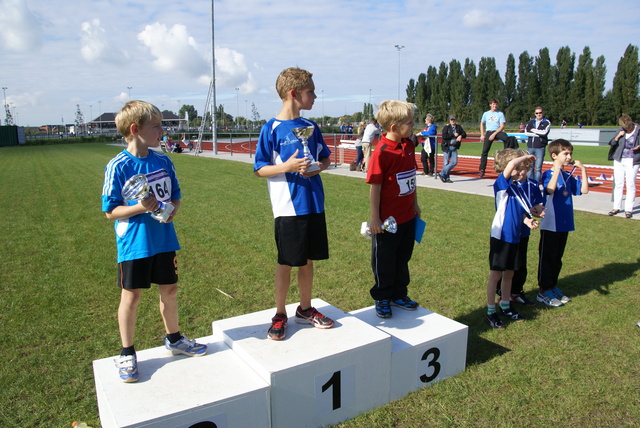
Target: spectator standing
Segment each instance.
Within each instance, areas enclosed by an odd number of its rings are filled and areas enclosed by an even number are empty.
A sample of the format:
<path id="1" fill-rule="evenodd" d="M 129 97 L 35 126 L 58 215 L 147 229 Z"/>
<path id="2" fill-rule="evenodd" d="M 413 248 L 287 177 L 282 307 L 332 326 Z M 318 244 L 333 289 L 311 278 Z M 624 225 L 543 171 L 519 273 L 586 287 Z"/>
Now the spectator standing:
<path id="1" fill-rule="evenodd" d="M 362 146 L 364 159 L 363 164 L 362 170 L 367 173 L 370 158 L 371 154 L 371 146 L 376 136 L 380 135 L 380 131 L 377 127 L 378 123 L 376 119 L 372 118 L 370 122 L 366 127 L 363 134 L 362 141 Z"/>
<path id="2" fill-rule="evenodd" d="M 423 175 L 428 175 L 433 176 L 435 172 L 435 155 L 436 143 L 437 127 L 434 123 L 434 116 L 430 113 L 425 116 L 425 126 L 421 134 L 425 139 L 423 143 L 423 148 L 421 154 L 421 160 L 423 167 Z"/>
<path id="3" fill-rule="evenodd" d="M 613 154 L 614 178 L 613 201 L 613 208 L 608 214 L 611 216 L 618 214 L 622 209 L 622 198 L 625 184 L 626 182 L 626 190 L 625 205 L 624 209 L 626 218 L 632 218 L 636 192 L 636 177 L 640 168 L 640 127 L 632 119 L 628 114 L 623 114 L 619 119 L 620 127 L 617 134 L 609 143 L 610 146 L 615 147 Z"/>
<path id="4" fill-rule="evenodd" d="M 497 139 L 506 142 L 508 137 L 508 135 L 503 131 L 506 123 L 506 119 L 504 114 L 498 110 L 499 103 L 497 99 L 490 99 L 490 110 L 483 113 L 480 124 L 480 137 L 483 145 L 479 170 L 478 178 L 484 177 L 487 162 L 488 154 L 491 148 L 493 141 Z"/>
<path id="5" fill-rule="evenodd" d="M 528 137 L 527 147 L 529 152 L 536 157 L 534 168 L 529 171 L 529 178 L 530 178 L 539 182 L 542 174 L 542 169 L 551 123 L 544 115 L 544 111 L 542 107 L 539 106 L 534 109 L 535 118 L 531 119 L 526 125 L 525 129 L 525 133 Z"/>
<path id="6" fill-rule="evenodd" d="M 450 176 L 451 170 L 457 165 L 458 159 L 458 155 L 457 150 L 460 148 L 462 139 L 467 137 L 467 135 L 461 125 L 457 124 L 457 119 L 456 115 L 451 115 L 449 122 L 443 129 L 442 133 L 442 137 L 443 167 L 442 171 L 440 173 L 441 180 L 446 183 L 452 183 Z"/>

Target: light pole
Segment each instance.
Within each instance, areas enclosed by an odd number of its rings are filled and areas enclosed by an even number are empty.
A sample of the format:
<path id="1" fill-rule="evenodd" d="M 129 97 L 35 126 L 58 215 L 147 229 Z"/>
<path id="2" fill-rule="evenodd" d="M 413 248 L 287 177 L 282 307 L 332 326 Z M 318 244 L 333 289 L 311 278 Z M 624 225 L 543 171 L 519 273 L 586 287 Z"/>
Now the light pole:
<path id="1" fill-rule="evenodd" d="M 93 121 L 92 110 L 92 106 L 91 104 L 89 105 L 90 109 L 90 122 Z"/>
<path id="2" fill-rule="evenodd" d="M 395 47 L 398 51 L 398 98 L 396 99 L 400 100 L 400 51 L 406 46 L 395 45 Z"/>
<path id="3" fill-rule="evenodd" d="M 127 86 L 128 92 L 128 96 L 130 102 L 131 100 L 131 91 L 132 87 L 131 86 Z"/>
<path id="4" fill-rule="evenodd" d="M 322 96 L 322 126 L 324 127 L 325 114 L 324 105 L 324 90 L 325 89 L 321 90 Z"/>
<path id="5" fill-rule="evenodd" d="M 5 110 L 6 112 L 6 89 L 9 89 L 6 87 L 2 87 L 3 91 L 3 99 L 4 97 L 3 107 Z M 7 118 L 5 115 L 5 125 L 10 125 L 7 122 Z"/>
<path id="6" fill-rule="evenodd" d="M 247 126 L 248 116 L 248 100 L 245 100 L 245 126 Z"/>
<path id="7" fill-rule="evenodd" d="M 239 125 L 238 121 L 239 113 L 239 88 L 235 88 L 237 101 L 237 112 L 235 120 L 236 126 L 236 130 L 238 130 L 238 125 Z"/>
<path id="8" fill-rule="evenodd" d="M 101 125 L 102 121 L 101 114 L 101 100 L 98 101 L 99 107 L 99 119 L 100 117 L 99 124 L 99 132 L 101 135 Z"/>

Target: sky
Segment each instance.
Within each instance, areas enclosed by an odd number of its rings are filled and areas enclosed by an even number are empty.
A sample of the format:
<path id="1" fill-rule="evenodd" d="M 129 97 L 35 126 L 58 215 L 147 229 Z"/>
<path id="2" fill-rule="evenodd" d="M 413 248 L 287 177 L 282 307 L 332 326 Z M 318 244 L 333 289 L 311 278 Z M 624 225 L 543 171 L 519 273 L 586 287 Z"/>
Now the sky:
<path id="1" fill-rule="evenodd" d="M 276 116 L 281 104 L 274 87 L 279 71 L 294 65 L 312 71 L 318 97 L 312 110 L 303 114 L 307 117 L 338 116 L 362 111 L 364 103 L 378 104 L 385 99 L 404 99 L 408 81 L 444 61 L 472 59 L 477 66 L 482 57 L 494 57 L 503 78 L 508 54 L 518 57 L 524 51 L 535 57 L 541 48 L 548 48 L 553 62 L 559 48 L 568 45 L 577 58 L 588 45 L 594 58 L 605 56 L 607 71 L 606 87 L 610 89 L 617 64 L 629 44 L 640 45 L 640 0 L 538 0 L 495 0 L 489 3 L 463 0 L 214 0 L 213 41 L 215 48 L 216 101 L 228 114 L 252 118 L 254 104 L 261 120 Z M 18 126 L 34 126 L 74 122 L 78 104 L 87 122 L 105 112 L 116 112 L 129 98 L 146 100 L 165 110 L 177 112 L 183 104 L 193 105 L 201 116 L 211 81 L 212 35 L 212 0 L 0 0 L 0 84 Z M 4 111 L 0 111 L 0 119 L 4 125 Z"/>

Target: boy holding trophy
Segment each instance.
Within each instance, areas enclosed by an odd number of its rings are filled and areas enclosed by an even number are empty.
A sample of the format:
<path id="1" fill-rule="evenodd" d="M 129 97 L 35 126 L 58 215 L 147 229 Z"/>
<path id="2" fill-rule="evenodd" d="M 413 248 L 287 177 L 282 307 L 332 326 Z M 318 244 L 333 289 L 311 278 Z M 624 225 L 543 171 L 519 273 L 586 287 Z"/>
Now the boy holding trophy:
<path id="1" fill-rule="evenodd" d="M 415 217 L 421 214 L 416 195 L 416 175 L 415 146 L 409 138 L 413 135 L 414 117 L 414 104 L 393 100 L 382 102 L 376 115 L 377 120 L 385 131 L 374 151 L 368 168 L 366 182 L 370 184 L 370 217 L 369 228 L 372 235 L 372 249 L 371 262 L 375 283 L 369 292 L 375 301 L 376 315 L 381 318 L 392 318 L 391 305 L 406 310 L 415 310 L 419 305 L 408 297 L 408 286 L 410 279 L 408 264 L 413 252 L 416 226 Z M 383 220 L 392 217 L 396 220 L 397 228 L 395 233 L 386 232 L 383 228 Z"/>
<path id="2" fill-rule="evenodd" d="M 255 176 L 267 178 L 275 224 L 275 237 L 278 254 L 275 281 L 276 314 L 266 336 L 273 340 L 284 340 L 288 319 L 285 306 L 292 268 L 297 267 L 300 302 L 295 315 L 295 322 L 310 324 L 317 328 L 328 329 L 335 323 L 311 306 L 313 274 L 313 260 L 328 260 L 328 242 L 324 209 L 324 191 L 319 173 L 330 166 L 330 152 L 323 139 L 317 124 L 300 116 L 301 110 L 310 110 L 316 98 L 315 87 L 311 73 L 293 66 L 281 72 L 276 81 L 276 89 L 282 101 L 282 108 L 279 114 L 262 127 L 255 154 L 254 167 Z"/>
<path id="3" fill-rule="evenodd" d="M 177 272 L 176 251 L 180 248 L 172 221 L 179 209 L 181 194 L 173 164 L 168 156 L 149 149 L 159 146 L 163 133 L 161 112 L 154 106 L 142 101 L 128 101 L 116 116 L 116 127 L 127 143 L 127 147 L 109 162 L 105 169 L 105 177 L 102 193 L 102 210 L 109 220 L 114 220 L 118 258 L 118 285 L 121 289 L 121 296 L 118 312 L 118 322 L 122 344 L 121 355 L 115 360 L 122 382 L 134 382 L 139 379 L 134 340 L 137 307 L 143 290 L 149 288 L 152 282 L 157 284 L 160 296 L 160 310 L 166 332 L 165 347 L 175 355 L 202 356 L 207 352 L 207 347 L 181 335 L 179 331 L 177 301 L 176 297 L 178 276 Z"/>

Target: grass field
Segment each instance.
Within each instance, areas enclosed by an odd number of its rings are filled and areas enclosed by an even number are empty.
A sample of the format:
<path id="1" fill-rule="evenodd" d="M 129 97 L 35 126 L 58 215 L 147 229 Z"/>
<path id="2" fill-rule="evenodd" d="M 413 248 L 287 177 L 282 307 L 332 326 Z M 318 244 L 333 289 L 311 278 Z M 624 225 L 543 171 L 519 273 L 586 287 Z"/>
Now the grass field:
<path id="1" fill-rule="evenodd" d="M 483 324 L 489 229 L 494 210 L 492 198 L 419 188 L 419 201 L 428 224 L 424 242 L 416 246 L 410 267 L 412 273 L 411 296 L 426 308 L 470 326 L 466 369 L 463 373 L 340 425 L 348 427 L 477 426 L 481 427 L 542 426 L 638 426 L 640 422 L 640 329 L 634 326 L 640 317 L 640 261 L 637 222 L 576 211 L 576 231 L 570 234 L 559 286 L 574 300 L 562 308 L 522 308 L 527 321 L 509 325 L 505 331 L 491 331 Z M 0 270 L 0 321 L 3 327 L 0 374 L 0 427 L 63 427 L 78 419 L 99 427 L 99 422 L 91 361 L 115 355 L 119 350 L 116 310 L 118 303 L 113 225 L 99 210 L 104 165 L 123 148 L 101 144 L 0 148 L 0 178 L 2 182 L 2 245 L 6 252 Z M 273 274 L 275 262 L 271 212 L 265 181 L 254 177 L 251 164 L 175 154 L 174 159 L 184 198 L 175 222 L 182 248 L 179 253 L 181 290 L 179 294 L 181 330 L 191 337 L 210 336 L 212 321 L 273 307 Z M 368 186 L 360 179 L 324 175 L 331 259 L 317 263 L 314 295 L 347 312 L 373 304 L 367 294 L 372 281 L 369 263 L 370 242 L 359 236 L 359 223 L 368 218 Z M 157 293 L 153 289 L 144 294 L 137 321 L 136 349 L 160 346 L 164 333 L 157 307 Z M 538 233 L 531 234 L 529 272 L 536 272 Z M 530 275 L 526 290 L 534 297 L 535 275 Z M 298 300 L 293 286 L 288 303 Z"/>

